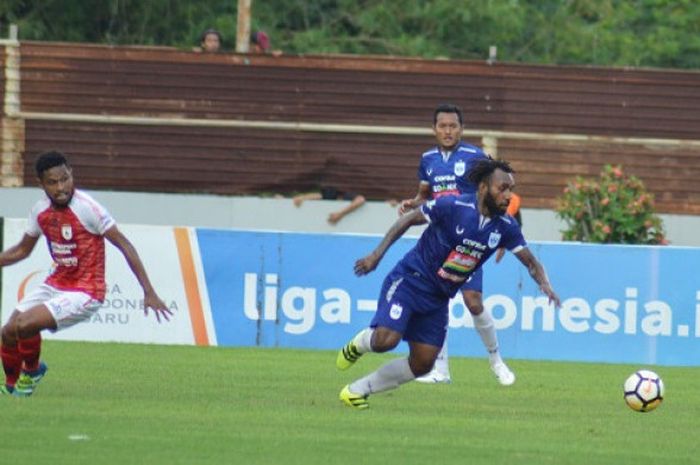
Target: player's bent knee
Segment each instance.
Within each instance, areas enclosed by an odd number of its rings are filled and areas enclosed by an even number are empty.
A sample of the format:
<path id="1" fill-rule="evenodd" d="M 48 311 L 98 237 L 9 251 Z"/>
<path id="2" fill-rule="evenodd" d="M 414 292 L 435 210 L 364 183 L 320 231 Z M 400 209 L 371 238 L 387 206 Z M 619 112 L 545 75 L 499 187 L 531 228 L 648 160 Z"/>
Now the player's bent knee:
<path id="1" fill-rule="evenodd" d="M 484 309 L 482 295 L 481 293 L 473 292 L 464 292 L 463 297 L 465 304 L 472 315 L 478 315 L 483 313 Z"/>
<path id="2" fill-rule="evenodd" d="M 414 375 L 418 377 L 428 373 L 432 370 L 438 354 L 439 352 L 439 347 L 432 347 L 424 344 L 422 345 L 412 345 L 409 357 L 409 365 Z"/>
<path id="3" fill-rule="evenodd" d="M 374 338 L 372 342 L 372 350 L 378 353 L 390 351 L 394 349 L 398 344 L 398 340 L 394 340 L 390 338 L 385 339 L 374 340 Z"/>
<path id="4" fill-rule="evenodd" d="M 32 331 L 33 324 L 31 318 L 27 318 L 26 314 L 20 314 L 16 320 L 15 324 L 16 330 L 15 334 L 20 338 L 27 338 L 33 336 Z"/>
<path id="5" fill-rule="evenodd" d="M 41 311 L 30 311 L 18 314 L 15 323 L 17 337 L 22 338 L 22 339 L 32 337 L 39 333 L 45 329 L 56 329 L 56 324 L 51 314 L 47 310 Z"/>
<path id="6" fill-rule="evenodd" d="M 483 306 L 468 306 L 469 312 L 474 316 L 476 316 L 482 314 L 484 310 Z"/>
<path id="7" fill-rule="evenodd" d="M 2 343 L 6 345 L 14 345 L 16 342 L 16 329 L 11 321 L 2 327 L 1 335 Z"/>
<path id="8" fill-rule="evenodd" d="M 428 374 L 432 369 L 434 364 L 434 360 L 430 361 L 426 360 L 409 359 L 409 365 L 414 375 L 418 377 Z"/>
<path id="9" fill-rule="evenodd" d="M 21 313 L 15 310 L 2 328 L 1 335 L 3 344 L 13 346 L 17 341 L 17 320 Z"/>
<path id="10" fill-rule="evenodd" d="M 394 349 L 399 343 L 402 335 L 394 331 L 377 328 L 373 334 L 371 344 L 373 352 L 386 352 Z"/>

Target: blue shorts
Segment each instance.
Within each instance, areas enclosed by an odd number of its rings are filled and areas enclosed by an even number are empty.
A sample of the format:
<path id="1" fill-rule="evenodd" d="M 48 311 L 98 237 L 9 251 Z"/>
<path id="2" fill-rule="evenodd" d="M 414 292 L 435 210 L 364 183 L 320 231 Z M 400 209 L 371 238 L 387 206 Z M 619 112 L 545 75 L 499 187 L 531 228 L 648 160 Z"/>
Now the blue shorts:
<path id="1" fill-rule="evenodd" d="M 481 293 L 483 292 L 483 268 L 480 267 L 477 271 L 473 273 L 468 281 L 467 281 L 460 287 L 460 291 L 470 290 L 471 291 L 475 291 Z"/>
<path id="2" fill-rule="evenodd" d="M 411 279 L 416 279 L 396 271 L 392 271 L 385 279 L 381 291 L 375 315 L 370 325 L 374 328 L 379 326 L 388 328 L 402 334 L 403 340 L 428 344 L 438 347 L 442 347 L 446 336 L 448 321 L 448 298 L 440 295 L 430 295 L 420 291 L 415 287 L 411 285 Z"/>

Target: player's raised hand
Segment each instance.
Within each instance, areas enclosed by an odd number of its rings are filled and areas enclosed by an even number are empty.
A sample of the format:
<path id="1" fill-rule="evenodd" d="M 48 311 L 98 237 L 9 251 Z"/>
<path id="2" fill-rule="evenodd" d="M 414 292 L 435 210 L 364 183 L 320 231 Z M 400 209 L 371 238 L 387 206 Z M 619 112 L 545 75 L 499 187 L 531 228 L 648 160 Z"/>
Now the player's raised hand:
<path id="1" fill-rule="evenodd" d="M 400 205 L 398 211 L 400 217 L 409 211 L 415 209 L 415 204 L 413 199 L 408 199 L 400 202 Z"/>
<path id="2" fill-rule="evenodd" d="M 357 260 L 354 266 L 354 271 L 357 276 L 362 276 L 367 274 L 373 271 L 377 266 L 380 260 L 379 256 L 373 252 L 365 257 Z"/>
<path id="3" fill-rule="evenodd" d="M 161 323 L 161 315 L 168 322 L 173 313 L 160 298 L 153 292 L 149 293 L 146 293 L 144 297 L 144 315 L 148 317 L 148 313 L 149 307 L 153 312 L 158 322 Z"/>

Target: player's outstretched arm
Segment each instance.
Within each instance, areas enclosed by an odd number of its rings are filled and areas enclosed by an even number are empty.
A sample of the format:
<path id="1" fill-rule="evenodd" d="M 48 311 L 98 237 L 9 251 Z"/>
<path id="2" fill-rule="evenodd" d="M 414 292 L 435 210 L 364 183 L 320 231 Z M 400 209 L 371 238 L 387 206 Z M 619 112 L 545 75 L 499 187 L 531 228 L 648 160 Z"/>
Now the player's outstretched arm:
<path id="1" fill-rule="evenodd" d="M 410 211 L 415 209 L 419 207 L 429 199 L 431 195 L 431 188 L 429 183 L 425 182 L 420 182 L 418 192 L 414 198 L 401 201 L 399 208 L 399 215 L 403 215 Z"/>
<path id="2" fill-rule="evenodd" d="M 19 243 L 0 253 L 0 267 L 11 265 L 24 259 L 30 255 L 38 240 L 39 236 L 35 237 L 25 233 Z"/>
<path id="3" fill-rule="evenodd" d="M 375 269 L 390 246 L 408 230 L 412 226 L 428 223 L 421 210 L 415 210 L 407 214 L 400 217 L 391 227 L 375 250 L 365 257 L 357 260 L 354 267 L 354 271 L 357 276 L 366 275 Z"/>
<path id="4" fill-rule="evenodd" d="M 556 307 L 560 307 L 561 303 L 559 298 L 553 289 L 542 265 L 534 256 L 528 248 L 524 248 L 515 254 L 519 260 L 524 264 L 531 276 L 537 283 L 544 294 L 548 296 L 550 303 L 554 303 Z"/>
<path id="5" fill-rule="evenodd" d="M 130 268 L 136 277 L 144 292 L 144 314 L 148 315 L 148 308 L 152 309 L 159 323 L 161 322 L 161 316 L 168 321 L 172 313 L 156 293 L 151 284 L 142 262 L 135 248 L 131 243 L 118 229 L 116 225 L 106 231 L 104 236 L 123 254 Z"/>

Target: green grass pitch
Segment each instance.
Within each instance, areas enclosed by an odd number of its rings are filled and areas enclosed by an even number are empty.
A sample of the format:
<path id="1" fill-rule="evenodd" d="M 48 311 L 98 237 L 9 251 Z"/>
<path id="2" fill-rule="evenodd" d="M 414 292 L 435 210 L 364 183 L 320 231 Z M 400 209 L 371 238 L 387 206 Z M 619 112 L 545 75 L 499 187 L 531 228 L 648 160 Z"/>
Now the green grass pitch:
<path id="1" fill-rule="evenodd" d="M 216 348 L 47 341 L 44 345 L 44 358 L 51 368 L 32 398 L 1 398 L 0 455 L 4 463 L 67 464 L 384 464 L 665 464 L 700 463 L 700 448 L 697 433 L 700 422 L 700 371 L 696 368 L 655 367 L 666 383 L 666 400 L 654 413 L 635 413 L 624 405 L 621 384 L 637 366 L 626 365 L 509 361 L 518 377 L 515 386 L 499 387 L 489 370 L 486 359 L 451 358 L 452 385 L 407 384 L 394 391 L 370 397 L 371 409 L 357 412 L 339 403 L 337 396 L 341 387 L 398 354 L 368 354 L 347 372 L 335 371 L 335 352 L 245 348 Z"/>

